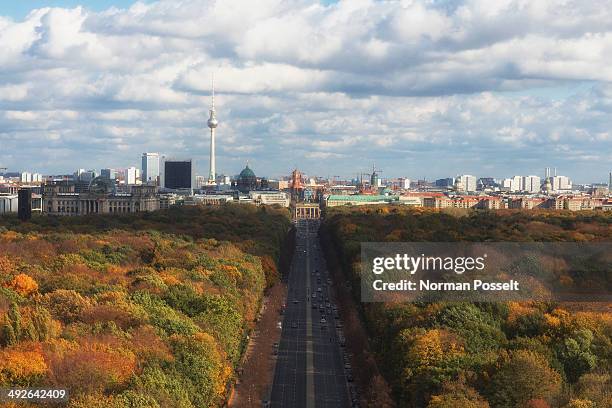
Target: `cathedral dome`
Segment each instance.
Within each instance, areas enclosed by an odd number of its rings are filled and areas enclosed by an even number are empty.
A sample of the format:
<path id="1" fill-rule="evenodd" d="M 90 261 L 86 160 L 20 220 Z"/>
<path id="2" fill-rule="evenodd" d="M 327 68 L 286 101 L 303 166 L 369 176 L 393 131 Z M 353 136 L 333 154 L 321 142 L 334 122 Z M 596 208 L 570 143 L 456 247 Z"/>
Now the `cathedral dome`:
<path id="1" fill-rule="evenodd" d="M 257 178 L 254 172 L 249 168 L 248 163 L 245 168 L 241 171 L 238 177 L 237 182 L 238 189 L 242 192 L 246 192 L 257 189 Z"/>

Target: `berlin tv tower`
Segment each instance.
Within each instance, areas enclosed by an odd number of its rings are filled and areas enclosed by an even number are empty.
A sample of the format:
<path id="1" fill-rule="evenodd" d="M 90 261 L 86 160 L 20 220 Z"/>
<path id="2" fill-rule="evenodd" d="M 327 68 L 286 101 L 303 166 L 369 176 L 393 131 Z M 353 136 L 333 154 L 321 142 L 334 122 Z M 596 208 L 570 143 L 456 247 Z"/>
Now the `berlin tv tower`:
<path id="1" fill-rule="evenodd" d="M 214 101 L 214 75 L 213 73 L 212 82 L 212 100 L 211 109 L 209 110 L 210 114 L 207 124 L 210 129 L 211 140 L 210 143 L 210 165 L 208 181 L 209 185 L 216 185 L 216 174 L 215 151 L 215 130 L 218 125 L 215 108 Z"/>

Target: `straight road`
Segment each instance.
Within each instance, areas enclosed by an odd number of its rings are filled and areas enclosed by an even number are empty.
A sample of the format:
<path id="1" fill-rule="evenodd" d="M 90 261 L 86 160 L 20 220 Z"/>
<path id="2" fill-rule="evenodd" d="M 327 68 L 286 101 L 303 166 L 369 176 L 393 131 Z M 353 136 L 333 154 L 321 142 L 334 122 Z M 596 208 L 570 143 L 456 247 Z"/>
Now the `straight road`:
<path id="1" fill-rule="evenodd" d="M 349 393 L 343 351 L 336 328 L 340 321 L 331 296 L 330 283 L 317 236 L 318 220 L 299 220 L 297 225 L 296 248 L 288 279 L 288 295 L 282 325 L 282 331 L 271 394 L 271 406 L 275 408 L 318 408 L 322 407 L 339 408 L 350 406 Z"/>

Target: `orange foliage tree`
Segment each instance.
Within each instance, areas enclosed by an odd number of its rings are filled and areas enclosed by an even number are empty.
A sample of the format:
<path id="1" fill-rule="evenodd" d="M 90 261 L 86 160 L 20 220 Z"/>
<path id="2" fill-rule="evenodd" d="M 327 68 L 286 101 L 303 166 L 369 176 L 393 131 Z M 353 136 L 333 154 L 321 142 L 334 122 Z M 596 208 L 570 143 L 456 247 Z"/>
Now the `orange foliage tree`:
<path id="1" fill-rule="evenodd" d="M 25 274 L 21 273 L 17 275 L 7 284 L 5 286 L 13 290 L 22 296 L 26 297 L 38 291 L 38 285 L 36 281 L 31 277 Z"/>
<path id="2" fill-rule="evenodd" d="M 45 375 L 48 368 L 43 357 L 41 348 L 39 343 L 32 343 L 13 347 L 0 351 L 0 384 L 7 385 L 33 385 Z"/>

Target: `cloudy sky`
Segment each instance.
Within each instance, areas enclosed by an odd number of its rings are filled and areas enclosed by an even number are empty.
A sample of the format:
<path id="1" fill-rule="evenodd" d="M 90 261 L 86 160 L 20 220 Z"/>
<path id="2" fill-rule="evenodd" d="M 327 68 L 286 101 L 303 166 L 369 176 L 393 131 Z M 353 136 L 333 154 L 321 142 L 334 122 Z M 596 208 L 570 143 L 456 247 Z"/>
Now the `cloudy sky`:
<path id="1" fill-rule="evenodd" d="M 210 100 L 211 75 L 215 72 L 219 121 L 217 171 L 235 175 L 247 160 L 258 175 L 280 176 L 296 166 L 312 175 L 351 177 L 375 164 L 387 177 L 402 176 L 431 179 L 465 173 L 481 176 L 541 175 L 547 165 L 579 182 L 604 181 L 612 167 L 612 11 L 608 0 L 408 0 L 404 1 L 346 0 L 168 0 L 137 2 L 122 0 L 25 0 L 0 3 L 0 167 L 48 173 L 90 168 L 139 166 L 141 152 L 157 151 L 173 157 L 194 157 L 202 174 L 207 174 L 209 136 L 205 126 Z"/>

